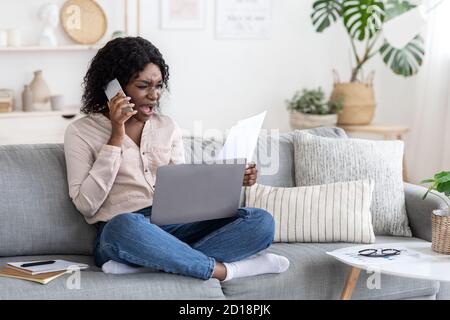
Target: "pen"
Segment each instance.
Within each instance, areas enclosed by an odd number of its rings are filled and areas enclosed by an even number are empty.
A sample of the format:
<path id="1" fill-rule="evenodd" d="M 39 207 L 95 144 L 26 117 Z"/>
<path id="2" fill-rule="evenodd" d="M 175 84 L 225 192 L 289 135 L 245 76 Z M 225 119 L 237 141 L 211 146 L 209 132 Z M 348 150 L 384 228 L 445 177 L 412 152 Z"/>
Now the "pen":
<path id="1" fill-rule="evenodd" d="M 28 267 L 41 265 L 52 264 L 56 262 L 52 260 L 53 261 L 45 261 L 29 263 L 22 264 L 21 267 Z"/>

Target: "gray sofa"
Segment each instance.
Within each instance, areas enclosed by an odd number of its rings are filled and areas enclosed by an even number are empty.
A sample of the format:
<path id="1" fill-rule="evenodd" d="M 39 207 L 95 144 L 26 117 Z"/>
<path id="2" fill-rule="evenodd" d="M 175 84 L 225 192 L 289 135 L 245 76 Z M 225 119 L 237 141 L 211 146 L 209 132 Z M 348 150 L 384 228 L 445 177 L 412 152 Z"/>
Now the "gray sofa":
<path id="1" fill-rule="evenodd" d="M 95 266 L 92 254 L 92 245 L 96 232 L 96 227 L 87 224 L 71 202 L 68 193 L 63 144 L 43 144 L 39 145 L 18 145 L 0 146 L 0 266 L 10 261 L 21 261 L 43 259 L 63 259 L 90 264 L 90 268 L 81 272 L 80 289 L 70 289 L 67 285 L 70 276 L 66 275 L 44 285 L 22 280 L 0 277 L 0 299 L 304 299 L 339 299 L 349 268 L 326 254 L 327 251 L 351 245 L 347 243 L 275 243 L 267 250 L 288 257 L 291 262 L 289 270 L 281 275 L 264 275 L 238 279 L 223 283 L 213 279 L 205 281 L 182 276 L 157 272 L 122 275 L 105 274 Z M 362 272 L 352 299 L 445 299 L 450 297 L 450 286 L 434 281 L 416 280 L 382 275 L 382 289 L 369 290 L 366 286 L 367 273 Z M 277 186 L 294 186 L 292 133 L 262 139 L 258 143 L 257 154 L 260 170 L 259 183 Z M 407 211 L 414 238 L 402 238 L 377 236 L 377 242 L 430 241 L 431 226 L 430 211 L 444 204 L 435 199 L 420 200 L 425 188 L 405 183 Z M 213 140 L 202 142 L 200 148 L 193 148 L 196 139 L 185 138 L 186 160 L 193 162 L 203 150 L 216 148 L 218 144 Z M 269 154 L 279 156 L 280 166 L 276 173 L 270 172 Z M 317 134 L 341 137 L 346 135 L 339 129 L 312 131 Z"/>

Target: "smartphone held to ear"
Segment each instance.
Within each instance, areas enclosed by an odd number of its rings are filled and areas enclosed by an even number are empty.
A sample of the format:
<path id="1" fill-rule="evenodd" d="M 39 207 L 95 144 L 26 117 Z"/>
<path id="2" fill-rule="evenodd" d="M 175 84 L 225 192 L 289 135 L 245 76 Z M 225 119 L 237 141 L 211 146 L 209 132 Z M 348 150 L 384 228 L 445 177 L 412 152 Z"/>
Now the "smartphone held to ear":
<path id="1" fill-rule="evenodd" d="M 119 81 L 116 79 L 114 79 L 110 82 L 109 82 L 105 89 L 105 93 L 109 101 L 111 101 L 112 98 L 116 96 L 118 92 L 124 92 L 120 85 Z M 127 107 L 122 109 L 122 113 L 131 112 L 133 111 L 133 108 L 131 107 Z"/>

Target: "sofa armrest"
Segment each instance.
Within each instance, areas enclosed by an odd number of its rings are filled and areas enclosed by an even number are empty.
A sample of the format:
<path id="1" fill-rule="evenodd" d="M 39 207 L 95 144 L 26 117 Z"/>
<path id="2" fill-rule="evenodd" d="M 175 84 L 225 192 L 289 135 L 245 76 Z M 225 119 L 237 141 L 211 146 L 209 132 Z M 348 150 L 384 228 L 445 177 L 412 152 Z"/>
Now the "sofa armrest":
<path id="1" fill-rule="evenodd" d="M 405 204 L 411 230 L 414 237 L 429 241 L 431 241 L 431 215 L 433 210 L 446 207 L 445 202 L 441 199 L 431 194 L 424 200 L 421 200 L 427 189 L 426 187 L 406 183 L 404 184 L 405 192 Z"/>

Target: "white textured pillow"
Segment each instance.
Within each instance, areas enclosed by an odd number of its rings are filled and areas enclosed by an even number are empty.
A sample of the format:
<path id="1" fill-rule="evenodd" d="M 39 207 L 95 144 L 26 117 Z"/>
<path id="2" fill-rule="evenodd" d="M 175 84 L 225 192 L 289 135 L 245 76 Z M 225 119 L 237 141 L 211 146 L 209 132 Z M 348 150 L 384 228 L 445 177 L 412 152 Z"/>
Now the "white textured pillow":
<path id="1" fill-rule="evenodd" d="M 245 206 L 260 208 L 272 213 L 275 221 L 275 233 L 274 242 L 337 242 L 374 243 L 375 239 L 371 219 L 370 207 L 374 183 L 368 180 L 355 181 L 313 186 L 287 188 L 266 186 L 258 184 L 245 188 Z"/>
<path id="2" fill-rule="evenodd" d="M 341 181 L 351 181 L 365 179 L 374 180 L 375 186 L 371 208 L 373 228 L 376 235 L 412 236 L 409 226 L 405 206 L 405 200 L 402 167 L 404 145 L 402 141 L 380 141 L 357 139 L 333 139 L 315 136 L 307 133 L 297 132 L 294 139 L 295 177 L 297 186 L 319 185 Z"/>

